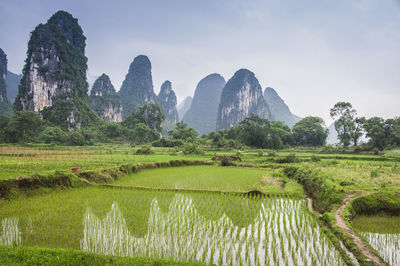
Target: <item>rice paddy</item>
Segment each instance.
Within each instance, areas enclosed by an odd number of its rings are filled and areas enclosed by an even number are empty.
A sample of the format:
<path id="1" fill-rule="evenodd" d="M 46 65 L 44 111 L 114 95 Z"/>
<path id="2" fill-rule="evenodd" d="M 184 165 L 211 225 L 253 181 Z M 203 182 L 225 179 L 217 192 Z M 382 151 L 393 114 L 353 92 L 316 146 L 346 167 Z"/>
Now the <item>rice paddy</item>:
<path id="1" fill-rule="evenodd" d="M 355 217 L 352 221 L 354 227 L 358 229 L 362 233 L 360 233 L 368 242 L 379 254 L 389 265 L 400 265 L 400 216 L 392 216 L 384 214 L 380 214 L 378 215 L 373 215 L 367 216 L 363 215 Z"/>
<path id="2" fill-rule="evenodd" d="M 364 191 L 400 191 L 400 173 L 399 160 L 392 161 L 376 156 L 341 155 L 342 159 L 323 154 L 318 155 L 321 159 L 312 161 L 310 152 L 299 153 L 300 163 L 276 163 L 266 154 L 261 157 L 257 151 L 249 150 L 241 153 L 243 167 L 197 166 L 172 167 L 142 170 L 137 173 L 124 176 L 109 184 L 116 187 L 95 186 L 48 190 L 39 193 L 25 194 L 6 200 L 0 200 L 0 245 L 19 247 L 70 248 L 96 254 L 129 258 L 136 257 L 185 262 L 224 265 L 344 265 L 339 249 L 354 265 L 358 265 L 357 259 L 340 239 L 334 246 L 322 231 L 315 217 L 307 210 L 303 188 L 296 180 L 286 177 L 283 170 L 288 166 L 303 166 L 319 170 L 331 188 L 344 194 L 357 193 Z M 80 167 L 80 171 L 106 169 L 124 164 L 135 164 L 176 160 L 209 160 L 216 152 L 210 151 L 204 155 L 184 155 L 180 153 L 171 155 L 168 149 L 155 147 L 153 155 L 134 155 L 134 149 L 127 145 L 94 147 L 0 147 L 0 180 L 36 174 L 52 174 L 56 171 L 71 172 L 71 167 Z M 368 216 L 358 215 L 351 223 L 389 265 L 399 265 L 400 233 L 400 217 L 379 214 L 378 216 Z M 274 155 L 283 157 L 292 151 L 283 151 Z M 270 197 L 260 197 L 255 191 L 263 192 Z M 222 151 L 221 154 L 236 154 L 237 151 Z"/>
<path id="3" fill-rule="evenodd" d="M 183 193 L 132 191 L 104 188 L 88 188 L 77 191 L 66 191 L 23 200 L 23 208 L 19 211 L 3 204 L 0 218 L 12 236 L 20 235 L 21 239 L 13 244 L 24 246 L 36 245 L 44 247 L 70 247 L 101 254 L 117 256 L 144 256 L 154 258 L 172 258 L 178 261 L 195 261 L 225 265 L 286 265 L 300 264 L 341 265 L 343 262 L 334 247 L 320 231 L 318 224 L 306 208 L 304 200 L 285 198 L 264 198 L 202 193 Z M 41 208 L 31 207 L 40 203 L 48 205 Z M 53 211 L 53 217 L 49 217 L 49 211 Z M 51 210 L 59 206 L 57 211 Z"/>

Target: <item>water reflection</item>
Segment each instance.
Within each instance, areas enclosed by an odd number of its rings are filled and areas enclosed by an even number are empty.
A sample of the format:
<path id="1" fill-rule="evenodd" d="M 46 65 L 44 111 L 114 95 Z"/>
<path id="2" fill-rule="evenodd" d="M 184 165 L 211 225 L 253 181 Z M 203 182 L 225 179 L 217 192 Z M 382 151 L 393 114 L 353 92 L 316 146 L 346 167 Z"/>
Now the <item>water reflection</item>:
<path id="1" fill-rule="evenodd" d="M 137 255 L 158 258 L 172 258 L 176 260 L 188 261 L 192 260 L 223 265 L 231 264 L 236 265 L 294 264 L 305 265 L 315 264 L 322 265 L 339 265 L 343 263 L 339 255 L 331 244 L 320 232 L 318 226 L 312 216 L 305 211 L 304 201 L 284 199 L 250 199 L 238 197 L 221 203 L 227 213 L 222 212 L 208 204 L 201 204 L 200 200 L 184 194 L 176 194 L 171 201 L 168 208 L 160 204 L 157 198 L 152 200 L 148 217 L 147 230 L 142 233 L 143 237 L 137 237 L 131 234 L 124 217 L 117 203 L 113 203 L 109 212 L 101 219 L 94 215 L 90 208 L 87 209 L 83 222 L 84 228 L 81 248 L 86 251 L 115 256 L 132 256 Z M 250 219 L 243 217 L 249 214 L 250 209 Z M 213 212 L 217 212 L 217 216 L 213 216 Z"/>
<path id="2" fill-rule="evenodd" d="M 366 238 L 369 243 L 389 265 L 400 265 L 400 234 L 384 234 L 380 233 L 362 232 L 361 234 Z"/>

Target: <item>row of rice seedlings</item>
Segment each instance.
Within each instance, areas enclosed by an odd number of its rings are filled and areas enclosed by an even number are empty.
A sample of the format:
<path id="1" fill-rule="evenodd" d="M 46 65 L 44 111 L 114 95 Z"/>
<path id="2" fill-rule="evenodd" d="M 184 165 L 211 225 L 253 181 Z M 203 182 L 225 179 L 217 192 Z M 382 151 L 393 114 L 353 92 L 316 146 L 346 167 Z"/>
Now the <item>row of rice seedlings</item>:
<path id="1" fill-rule="evenodd" d="M 242 198 L 243 204 L 248 206 L 251 212 L 256 212 L 252 223 L 242 227 L 235 225 L 232 220 L 225 213 L 219 218 L 214 220 L 203 217 L 200 213 L 207 213 L 207 210 L 198 210 L 190 196 L 183 194 L 176 194 L 170 205 L 167 213 L 161 211 L 158 199 L 152 199 L 147 229 L 143 237 L 136 237 L 131 234 L 121 211 L 117 203 L 113 203 L 110 210 L 102 220 L 96 217 L 88 207 L 83 222 L 84 229 L 81 241 L 81 248 L 87 251 L 116 256 L 130 256 L 139 255 L 157 258 L 171 258 L 184 261 L 197 261 L 222 265 L 270 265 L 307 265 L 311 264 L 326 265 L 339 265 L 343 264 L 339 254 L 332 245 L 320 232 L 318 225 L 311 215 L 306 210 L 304 201 L 287 199 L 254 199 Z M 210 203 L 206 208 L 212 209 L 213 203 L 218 202 L 219 197 L 212 197 L 207 199 Z M 242 215 L 239 211 L 235 215 Z"/>
<path id="2" fill-rule="evenodd" d="M 386 234 L 380 233 L 362 232 L 361 234 L 365 237 L 370 244 L 379 254 L 385 261 L 391 265 L 400 265 L 400 234 Z"/>
<path id="3" fill-rule="evenodd" d="M 0 244 L 5 245 L 19 246 L 21 242 L 21 234 L 18 225 L 18 218 L 5 218 L 3 219 L 2 220 L 2 230 L 0 236 Z"/>

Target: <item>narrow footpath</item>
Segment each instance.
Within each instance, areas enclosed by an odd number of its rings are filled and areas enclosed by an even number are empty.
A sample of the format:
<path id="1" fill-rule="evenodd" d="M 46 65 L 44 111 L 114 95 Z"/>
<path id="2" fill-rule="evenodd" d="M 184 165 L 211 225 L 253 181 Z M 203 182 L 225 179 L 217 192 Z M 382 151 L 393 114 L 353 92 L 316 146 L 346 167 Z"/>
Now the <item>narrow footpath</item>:
<path id="1" fill-rule="evenodd" d="M 343 203 L 338 209 L 335 214 L 335 217 L 337 225 L 346 233 L 352 238 L 357 247 L 363 255 L 367 257 L 368 259 L 376 265 L 389 265 L 383 261 L 378 257 L 366 246 L 358 235 L 351 229 L 347 226 L 345 221 L 341 216 L 343 212 L 350 202 L 357 195 L 349 195 L 344 199 Z"/>

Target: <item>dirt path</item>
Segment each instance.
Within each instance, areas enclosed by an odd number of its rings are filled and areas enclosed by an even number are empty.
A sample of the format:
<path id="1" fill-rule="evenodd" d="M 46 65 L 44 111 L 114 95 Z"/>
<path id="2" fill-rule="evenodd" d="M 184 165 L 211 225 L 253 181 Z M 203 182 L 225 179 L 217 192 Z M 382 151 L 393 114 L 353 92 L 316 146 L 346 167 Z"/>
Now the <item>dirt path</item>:
<path id="1" fill-rule="evenodd" d="M 388 265 L 378 257 L 366 246 L 358 235 L 351 229 L 347 226 L 345 221 L 341 216 L 343 212 L 350 202 L 357 195 L 348 195 L 343 201 L 343 203 L 336 212 L 335 215 L 336 222 L 339 227 L 346 233 L 350 236 L 356 245 L 360 252 L 376 265 Z"/>

